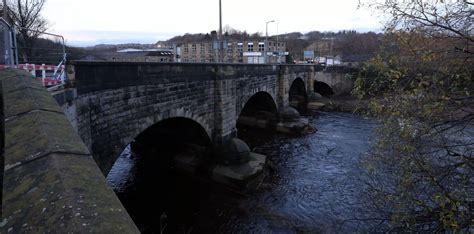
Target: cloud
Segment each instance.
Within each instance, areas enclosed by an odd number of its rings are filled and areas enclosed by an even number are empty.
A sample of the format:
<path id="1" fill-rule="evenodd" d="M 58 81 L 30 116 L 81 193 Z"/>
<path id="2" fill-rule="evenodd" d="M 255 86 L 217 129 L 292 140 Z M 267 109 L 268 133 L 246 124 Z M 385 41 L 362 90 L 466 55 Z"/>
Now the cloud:
<path id="1" fill-rule="evenodd" d="M 174 33 L 143 32 L 110 31 L 54 31 L 57 33 L 65 37 L 67 45 L 76 46 L 91 46 L 99 44 L 112 44 L 135 43 L 148 44 L 155 43 L 159 40 L 166 40 L 174 35 Z"/>

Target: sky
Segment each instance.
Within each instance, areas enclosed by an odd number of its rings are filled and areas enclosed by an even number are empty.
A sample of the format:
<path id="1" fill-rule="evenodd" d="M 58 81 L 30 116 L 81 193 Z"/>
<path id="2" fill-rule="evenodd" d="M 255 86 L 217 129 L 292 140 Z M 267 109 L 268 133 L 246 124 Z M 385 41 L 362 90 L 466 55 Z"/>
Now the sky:
<path id="1" fill-rule="evenodd" d="M 121 0 L 47 0 L 43 15 L 50 23 L 50 32 L 65 36 L 67 44 L 77 46 L 88 46 L 103 43 L 107 44 L 128 43 L 154 43 L 160 40 L 166 40 L 174 36 L 186 33 L 206 33 L 219 28 L 219 0 L 135 0 L 131 1 Z M 268 24 L 268 35 L 287 32 L 334 31 L 353 29 L 359 31 L 380 31 L 382 26 L 378 17 L 366 9 L 357 9 L 358 0 L 226 0 L 222 0 L 223 27 L 228 25 L 233 28 L 251 33 L 258 32 L 265 34 L 266 21 L 274 20 L 278 22 Z"/>

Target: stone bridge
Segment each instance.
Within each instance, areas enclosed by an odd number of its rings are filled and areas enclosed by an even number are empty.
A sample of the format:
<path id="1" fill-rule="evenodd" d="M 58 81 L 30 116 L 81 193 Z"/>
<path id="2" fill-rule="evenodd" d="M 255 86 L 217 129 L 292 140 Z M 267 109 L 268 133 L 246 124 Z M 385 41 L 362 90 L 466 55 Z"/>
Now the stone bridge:
<path id="1" fill-rule="evenodd" d="M 138 231 L 122 205 L 106 184 L 104 177 L 127 145 L 148 146 L 163 142 L 160 146 L 172 145 L 176 150 L 183 146 L 190 147 L 199 153 L 203 149 L 213 157 L 205 159 L 218 174 L 228 178 L 236 175 L 226 174 L 225 166 L 248 164 L 252 167 L 258 167 L 245 144 L 238 140 L 238 123 L 280 130 L 297 129 L 303 122 L 291 105 L 303 111 L 306 102 L 312 99 L 315 90 L 324 94 L 347 92 L 352 82 L 345 74 L 352 71 L 341 69 L 329 70 L 314 66 L 278 65 L 119 63 L 97 62 L 74 62 L 68 69 L 70 79 L 69 88 L 53 94 L 57 104 L 45 89 L 26 72 L 11 70 L 0 72 L 1 159 L 2 177 L 0 233 L 47 232 L 84 232 L 113 233 L 117 232 L 134 233 Z M 184 169 L 197 165 L 185 157 L 179 161 Z M 213 179 L 222 182 L 217 176 Z"/>
<path id="2" fill-rule="evenodd" d="M 75 62 L 71 68 L 73 72 L 70 77 L 78 93 L 74 105 L 69 106 L 70 120 L 94 156 L 102 171 L 107 174 L 121 152 L 142 133 L 159 122 L 175 118 L 190 120 L 203 129 L 215 149 L 238 136 L 236 128 L 238 119 L 243 115 L 255 115 L 259 111 L 274 113 L 276 122 L 281 122 L 284 114 L 290 112 L 289 107 L 290 101 L 295 99 L 298 105 L 308 101 L 314 92 L 316 83 L 333 87 L 337 94 L 351 88 L 351 80 L 344 76 L 346 71 L 340 72 L 333 71 L 327 72 L 316 66 L 288 65 L 209 64 L 188 64 L 83 62 Z M 221 158 L 216 161 L 226 161 Z"/>

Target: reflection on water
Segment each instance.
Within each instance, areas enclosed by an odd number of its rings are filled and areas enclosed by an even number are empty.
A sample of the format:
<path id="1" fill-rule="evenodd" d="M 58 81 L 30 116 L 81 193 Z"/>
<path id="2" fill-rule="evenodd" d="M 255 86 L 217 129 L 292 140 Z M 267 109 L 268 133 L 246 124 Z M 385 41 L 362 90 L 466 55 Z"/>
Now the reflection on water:
<path id="1" fill-rule="evenodd" d="M 289 137 L 285 135 L 258 132 L 254 130 L 241 130 L 238 135 L 250 144 L 254 151 L 268 156 L 270 167 L 267 177 L 256 191 L 243 194 L 227 189 L 203 179 L 195 179 L 177 172 L 171 168 L 158 167 L 159 162 L 146 161 L 126 149 L 108 176 L 109 184 L 113 187 L 141 230 L 148 232 L 159 232 L 161 218 L 166 233 L 180 233 L 189 232 L 198 233 L 221 232 L 241 233 L 333 232 L 360 231 L 358 223 L 349 221 L 359 216 L 361 184 L 356 178 L 359 173 L 358 160 L 360 155 L 368 150 L 375 122 L 351 114 L 337 113 L 321 113 L 309 119 L 311 123 L 318 128 L 318 132 L 306 136 L 296 137 Z M 166 213 L 166 218 L 159 217 Z"/>

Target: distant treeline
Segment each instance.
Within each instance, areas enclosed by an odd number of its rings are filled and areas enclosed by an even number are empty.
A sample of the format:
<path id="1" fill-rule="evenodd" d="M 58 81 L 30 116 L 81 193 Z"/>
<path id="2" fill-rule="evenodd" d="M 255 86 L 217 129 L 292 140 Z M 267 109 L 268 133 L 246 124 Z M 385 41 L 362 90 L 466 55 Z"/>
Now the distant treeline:
<path id="1" fill-rule="evenodd" d="M 382 33 L 367 32 L 361 33 L 351 30 L 343 30 L 338 32 L 325 32 L 313 31 L 306 33 L 295 32 L 282 34 L 278 36 L 279 40 L 287 42 L 287 50 L 294 60 L 303 60 L 303 50 L 313 50 L 316 56 L 340 56 L 343 61 L 352 62 L 363 62 L 373 57 L 379 50 L 384 37 Z M 99 60 L 104 54 L 114 52 L 120 49 L 129 48 L 146 49 L 153 48 L 155 45 L 130 43 L 131 44 L 109 45 L 102 44 L 91 47 L 75 47 L 67 46 L 66 51 L 70 60 L 74 60 L 92 57 Z M 45 39 L 39 39 L 35 44 L 34 52 L 32 57 L 30 63 L 53 63 L 61 57 L 62 47 L 60 43 Z M 170 45 L 185 43 L 211 41 L 217 38 L 217 32 L 213 31 L 205 34 L 186 34 L 174 37 L 163 42 Z M 227 40 L 240 41 L 244 41 L 250 39 L 263 39 L 263 35 L 256 33 L 250 34 L 245 31 L 241 31 L 226 27 L 224 30 L 224 36 Z M 271 36 L 271 40 L 276 40 L 276 36 Z"/>
<path id="2" fill-rule="evenodd" d="M 339 55 L 344 61 L 365 61 L 374 56 L 379 50 L 383 40 L 383 33 L 368 32 L 360 33 L 353 30 L 343 30 L 338 32 L 325 32 L 313 31 L 306 33 L 295 32 L 278 35 L 279 39 L 286 42 L 288 52 L 296 59 L 302 60 L 303 50 L 314 50 L 316 55 L 320 56 Z M 174 37 L 166 41 L 167 44 L 176 44 L 209 41 L 214 39 L 218 36 L 216 31 L 204 34 L 186 34 Z M 264 37 L 259 33 L 250 34 L 245 31 L 241 31 L 226 27 L 224 30 L 224 38 L 228 40 L 241 41 Z M 271 39 L 275 40 L 277 36 L 272 36 Z"/>

